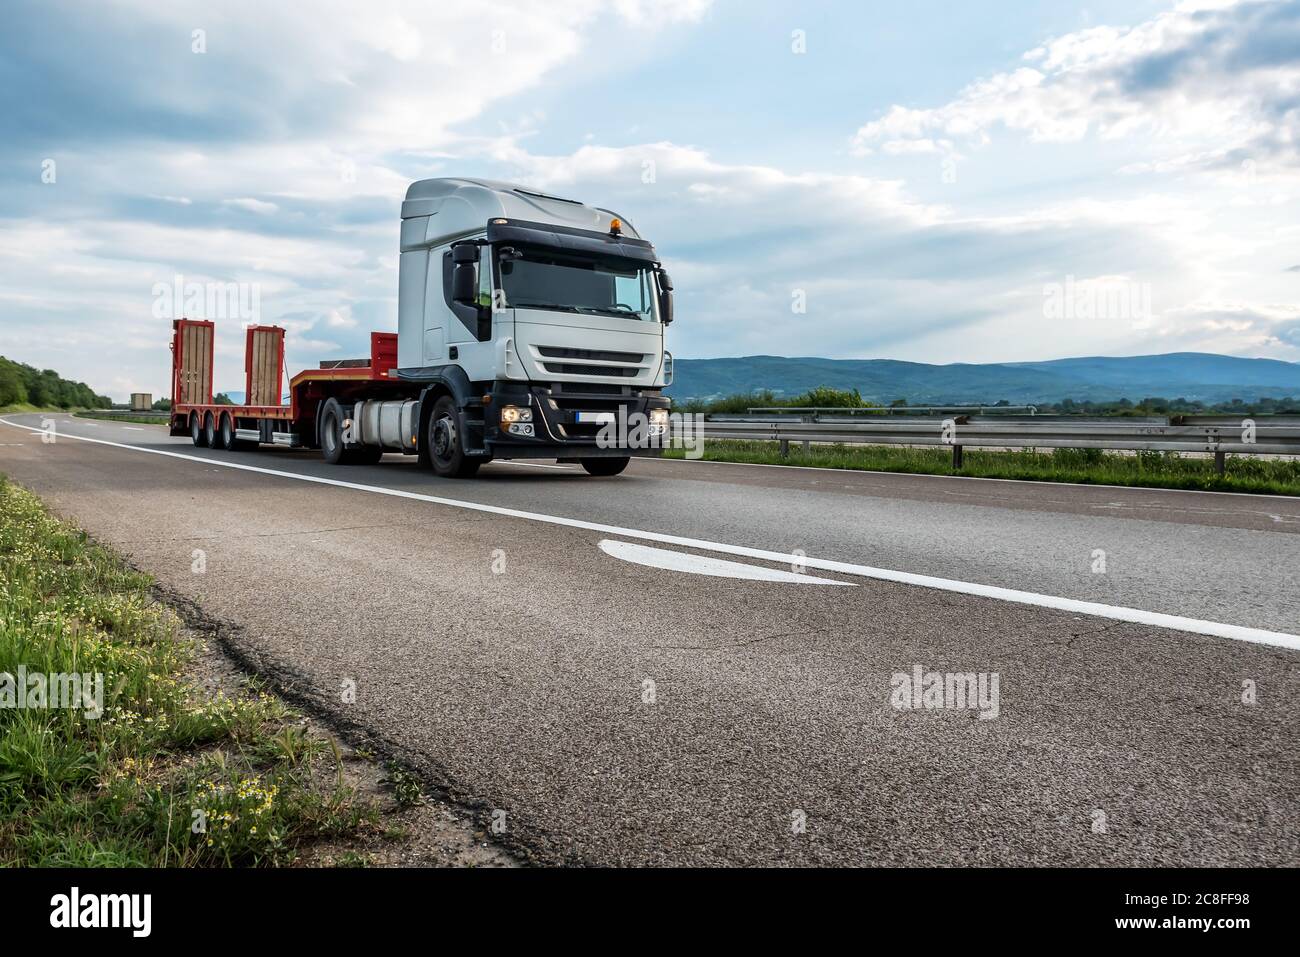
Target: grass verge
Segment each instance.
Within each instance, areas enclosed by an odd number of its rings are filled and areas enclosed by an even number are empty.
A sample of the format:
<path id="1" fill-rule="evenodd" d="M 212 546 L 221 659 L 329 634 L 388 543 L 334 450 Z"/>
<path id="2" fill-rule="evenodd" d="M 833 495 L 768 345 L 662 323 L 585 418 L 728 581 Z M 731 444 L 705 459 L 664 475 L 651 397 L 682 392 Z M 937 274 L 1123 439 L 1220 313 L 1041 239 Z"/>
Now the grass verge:
<path id="1" fill-rule="evenodd" d="M 1143 452 L 1123 454 L 1093 449 L 1072 449 L 993 451 L 965 448 L 962 469 L 952 469 L 952 453 L 949 449 L 876 446 L 814 445 L 807 452 L 792 442 L 789 455 L 783 459 L 775 442 L 736 440 L 718 440 L 705 442 L 703 459 L 714 461 L 785 465 L 1058 482 L 1289 495 L 1300 495 L 1300 459 L 1277 460 L 1228 455 L 1224 477 L 1216 475 L 1212 459 L 1186 457 L 1172 452 Z M 669 450 L 663 454 L 669 458 L 684 458 L 683 450 Z"/>
<path id="2" fill-rule="evenodd" d="M 288 864 L 309 844 L 377 825 L 376 812 L 345 784 L 337 745 L 304 732 L 292 711 L 272 695 L 249 688 L 236 695 L 205 695 L 187 676 L 186 667 L 198 650 L 171 611 L 151 598 L 151 580 L 49 513 L 35 496 L 0 477 L 0 864 L 14 866 L 219 866 Z M 73 675 L 88 676 L 70 696 Z"/>

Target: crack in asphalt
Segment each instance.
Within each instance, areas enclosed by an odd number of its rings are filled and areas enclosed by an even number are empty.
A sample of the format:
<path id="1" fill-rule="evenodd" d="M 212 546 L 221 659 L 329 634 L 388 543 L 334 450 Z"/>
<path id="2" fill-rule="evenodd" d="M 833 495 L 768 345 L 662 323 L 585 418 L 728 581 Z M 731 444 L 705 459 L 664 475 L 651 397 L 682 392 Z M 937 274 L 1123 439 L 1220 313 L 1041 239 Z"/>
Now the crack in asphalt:
<path id="1" fill-rule="evenodd" d="M 263 678 L 277 695 L 323 724 L 351 747 L 363 749 L 386 760 L 398 762 L 417 773 L 430 794 L 467 814 L 494 844 L 523 864 L 560 863 L 580 866 L 585 863 L 572 852 L 558 852 L 540 827 L 529 825 L 543 839 L 534 844 L 513 829 L 501 835 L 492 831 L 492 813 L 501 804 L 475 797 L 462 791 L 448 774 L 423 755 L 416 755 L 396 740 L 345 714 L 321 692 L 307 672 L 267 654 L 245 638 L 245 627 L 208 613 L 198 602 L 155 581 L 151 589 L 156 599 L 176 613 L 188 628 L 213 640 L 240 669 Z M 517 812 L 512 817 L 517 822 L 521 819 Z M 139 570 L 132 562 L 126 561 L 131 568 Z"/>
<path id="2" fill-rule="evenodd" d="M 785 637 L 794 637 L 805 633 L 803 632 L 784 632 L 770 635 L 761 636 L 743 641 L 709 645 L 652 645 L 647 648 L 654 650 L 682 650 L 705 651 L 725 650 L 743 648 Z"/>
<path id="3" fill-rule="evenodd" d="M 345 531 L 396 528 L 392 523 L 373 525 L 363 525 L 345 526 L 275 532 L 243 533 L 186 536 L 170 538 L 125 539 L 116 540 L 117 545 L 147 544 L 169 542 L 221 541 L 300 536 Z"/>

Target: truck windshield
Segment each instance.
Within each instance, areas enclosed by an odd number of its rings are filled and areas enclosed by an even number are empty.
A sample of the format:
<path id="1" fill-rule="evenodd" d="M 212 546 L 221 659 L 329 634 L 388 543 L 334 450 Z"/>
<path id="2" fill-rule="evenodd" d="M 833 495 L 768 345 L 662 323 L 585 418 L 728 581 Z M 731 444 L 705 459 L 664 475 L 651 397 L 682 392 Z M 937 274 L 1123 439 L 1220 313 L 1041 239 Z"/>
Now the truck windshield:
<path id="1" fill-rule="evenodd" d="M 538 250 L 523 249 L 522 258 L 500 262 L 501 282 L 509 307 L 544 309 L 615 316 L 652 322 L 657 320 L 654 278 L 650 265 L 621 259 L 594 260 Z"/>

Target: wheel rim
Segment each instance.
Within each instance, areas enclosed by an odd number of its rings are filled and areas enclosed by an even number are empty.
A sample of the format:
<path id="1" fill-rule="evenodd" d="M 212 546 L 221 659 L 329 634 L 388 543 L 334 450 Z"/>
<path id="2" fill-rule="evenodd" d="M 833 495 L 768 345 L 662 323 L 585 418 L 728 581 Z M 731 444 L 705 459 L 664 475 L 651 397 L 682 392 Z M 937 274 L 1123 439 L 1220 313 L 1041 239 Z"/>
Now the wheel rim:
<path id="1" fill-rule="evenodd" d="M 440 464 L 446 464 L 456 452 L 456 432 L 454 423 L 449 416 L 442 414 L 434 421 L 432 450 L 435 458 Z"/>
<path id="2" fill-rule="evenodd" d="M 332 455 L 336 449 L 337 443 L 337 438 L 335 431 L 337 424 L 336 416 L 332 414 L 326 417 L 322 434 L 322 443 L 324 450 L 327 455 Z"/>

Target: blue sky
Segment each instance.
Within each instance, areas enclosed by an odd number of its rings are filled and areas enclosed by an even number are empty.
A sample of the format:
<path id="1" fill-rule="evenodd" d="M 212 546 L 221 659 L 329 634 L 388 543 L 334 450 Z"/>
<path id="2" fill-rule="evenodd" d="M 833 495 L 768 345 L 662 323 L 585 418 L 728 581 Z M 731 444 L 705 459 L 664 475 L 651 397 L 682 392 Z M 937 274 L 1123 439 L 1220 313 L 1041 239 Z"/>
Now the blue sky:
<path id="1" fill-rule="evenodd" d="M 0 35 L 0 354 L 71 375 L 119 398 L 134 390 L 166 393 L 168 317 L 158 304 L 160 283 L 239 283 L 258 292 L 258 319 L 288 327 L 290 369 L 365 352 L 369 329 L 395 329 L 397 212 L 406 183 L 428 175 L 508 178 L 621 211 L 660 248 L 679 289 L 672 347 L 678 356 L 776 354 L 972 362 L 1196 350 L 1300 360 L 1300 3 L 792 3 L 707 0 L 324 4 L 62 3 L 8 2 Z M 240 319 L 219 317 L 218 387 L 237 389 L 243 374 Z M 1112 306 L 1062 314 L 1044 302 L 1060 292 Z M 1135 314 L 1116 301 L 1150 303 Z"/>

